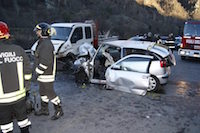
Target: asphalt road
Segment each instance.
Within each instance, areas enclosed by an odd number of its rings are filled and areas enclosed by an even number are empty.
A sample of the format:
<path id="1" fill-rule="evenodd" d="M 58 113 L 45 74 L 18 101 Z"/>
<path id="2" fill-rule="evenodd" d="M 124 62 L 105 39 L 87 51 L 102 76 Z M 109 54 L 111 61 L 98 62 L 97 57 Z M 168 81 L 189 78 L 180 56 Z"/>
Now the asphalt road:
<path id="1" fill-rule="evenodd" d="M 74 77 L 70 72 L 62 71 L 57 71 L 57 78 L 55 84 L 55 89 L 57 93 L 61 98 L 64 112 L 64 116 L 60 119 L 52 122 L 49 117 L 53 114 L 53 108 L 50 103 L 50 116 L 37 117 L 32 114 L 28 117 L 31 119 L 32 123 L 31 133 L 199 133 L 200 129 L 200 80 L 200 61 L 195 59 L 190 59 L 182 62 L 176 51 L 174 53 L 178 64 L 172 68 L 172 72 L 167 85 L 163 86 L 163 89 L 158 93 L 148 93 L 144 96 L 140 96 L 115 90 L 106 90 L 97 85 L 85 85 L 87 86 L 77 85 L 74 81 Z M 38 87 L 36 83 L 32 83 L 32 91 L 37 91 Z M 18 133 L 20 129 L 16 130 L 16 126 L 14 133 Z"/>
<path id="2" fill-rule="evenodd" d="M 173 66 L 171 70 L 172 72 L 170 78 L 169 76 L 169 81 L 167 85 L 162 88 L 164 88 L 161 93 L 172 96 L 179 96 L 186 97 L 184 96 L 193 97 L 200 97 L 200 61 L 199 59 L 191 58 L 185 60 L 181 60 L 180 56 L 177 55 L 177 51 L 175 51 L 174 54 L 176 58 L 177 64 L 174 68 Z"/>

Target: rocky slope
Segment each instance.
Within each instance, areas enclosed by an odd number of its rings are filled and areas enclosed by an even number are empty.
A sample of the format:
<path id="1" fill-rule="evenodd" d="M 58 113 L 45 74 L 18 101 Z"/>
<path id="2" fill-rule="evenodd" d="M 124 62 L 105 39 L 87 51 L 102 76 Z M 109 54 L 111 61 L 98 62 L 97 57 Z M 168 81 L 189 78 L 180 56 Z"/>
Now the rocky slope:
<path id="1" fill-rule="evenodd" d="M 190 18 L 195 19 L 200 19 L 200 0 L 136 0 L 137 3 L 154 8 L 161 14 L 165 16 L 172 16 L 177 17 L 182 19 L 186 19 Z"/>

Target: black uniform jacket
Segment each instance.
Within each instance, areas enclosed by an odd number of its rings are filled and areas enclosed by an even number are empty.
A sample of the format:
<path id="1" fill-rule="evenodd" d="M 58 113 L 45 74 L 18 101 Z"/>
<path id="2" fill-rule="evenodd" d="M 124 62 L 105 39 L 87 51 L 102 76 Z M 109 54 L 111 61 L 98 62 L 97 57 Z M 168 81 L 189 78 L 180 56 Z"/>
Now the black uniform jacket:
<path id="1" fill-rule="evenodd" d="M 32 75 L 31 72 L 30 63 L 29 59 L 24 50 L 20 47 L 16 45 L 6 44 L 4 42 L 0 41 L 0 104 L 7 104 L 15 102 L 25 97 L 26 93 L 25 82 L 25 80 L 30 80 Z"/>
<path id="2" fill-rule="evenodd" d="M 54 48 L 52 43 L 50 39 L 51 38 L 40 38 L 38 42 L 38 45 L 35 52 L 35 70 L 38 75 L 39 75 L 37 79 L 38 81 L 43 82 L 53 82 L 55 80 L 56 62 L 56 57 L 54 53 Z"/>

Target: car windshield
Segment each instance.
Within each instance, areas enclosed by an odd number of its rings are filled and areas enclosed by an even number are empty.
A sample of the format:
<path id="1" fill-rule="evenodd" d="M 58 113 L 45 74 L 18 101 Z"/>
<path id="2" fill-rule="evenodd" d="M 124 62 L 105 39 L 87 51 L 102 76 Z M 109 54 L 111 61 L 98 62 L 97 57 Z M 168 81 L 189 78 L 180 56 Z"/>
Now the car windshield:
<path id="1" fill-rule="evenodd" d="M 56 34 L 51 36 L 51 40 L 65 40 L 63 41 L 67 40 L 71 32 L 72 28 L 68 27 L 52 27 L 56 30 Z"/>
<path id="2" fill-rule="evenodd" d="M 185 24 L 184 29 L 184 35 L 187 36 L 200 36 L 200 24 L 196 24 L 192 23 L 194 24 Z"/>

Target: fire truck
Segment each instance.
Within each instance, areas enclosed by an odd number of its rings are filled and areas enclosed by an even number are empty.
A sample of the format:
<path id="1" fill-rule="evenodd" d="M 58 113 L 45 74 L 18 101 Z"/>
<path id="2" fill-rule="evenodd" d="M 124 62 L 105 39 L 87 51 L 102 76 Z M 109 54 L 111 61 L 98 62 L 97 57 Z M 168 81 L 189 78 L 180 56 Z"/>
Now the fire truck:
<path id="1" fill-rule="evenodd" d="M 178 53 L 181 57 L 182 60 L 186 59 L 186 57 L 191 57 L 200 58 L 200 21 L 190 20 L 191 21 L 186 21 L 184 27 L 184 31 L 182 39 L 182 43 L 178 52 Z"/>

